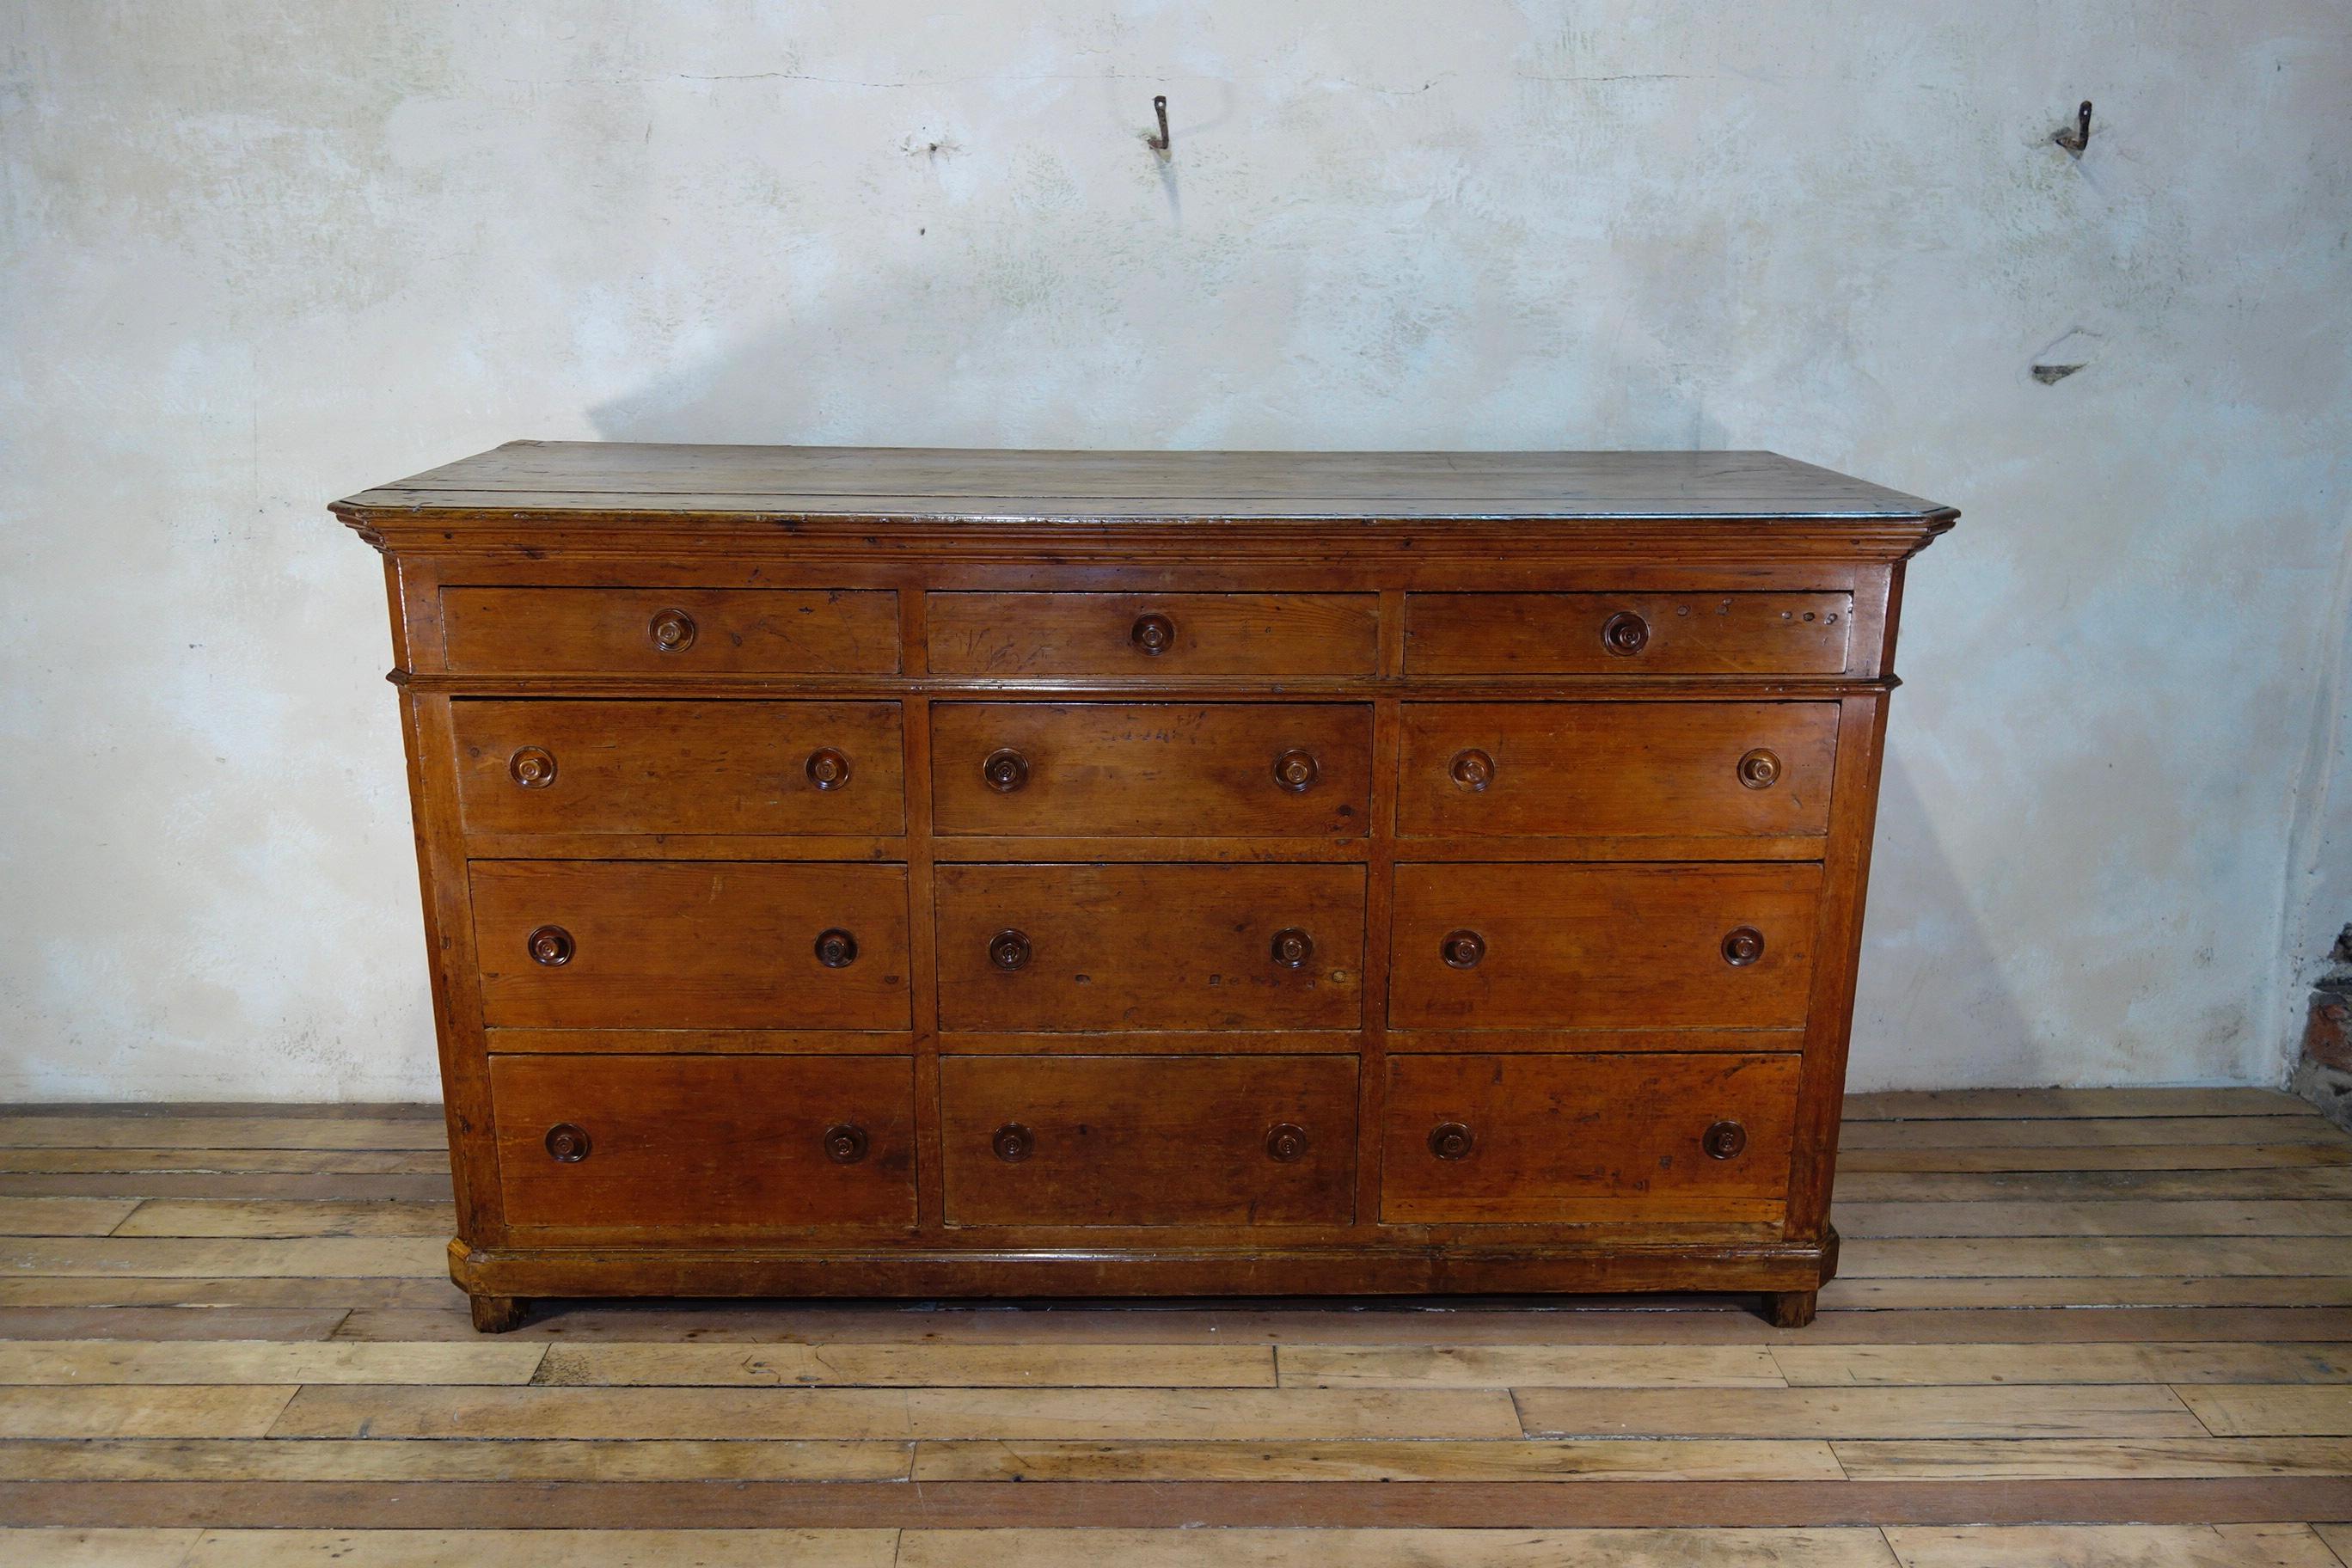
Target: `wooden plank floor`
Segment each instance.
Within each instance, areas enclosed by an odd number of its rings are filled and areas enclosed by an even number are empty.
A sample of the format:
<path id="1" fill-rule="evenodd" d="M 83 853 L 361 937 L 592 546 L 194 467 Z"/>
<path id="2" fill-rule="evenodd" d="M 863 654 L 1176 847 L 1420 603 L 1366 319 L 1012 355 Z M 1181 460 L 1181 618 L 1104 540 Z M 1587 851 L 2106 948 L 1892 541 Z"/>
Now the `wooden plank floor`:
<path id="1" fill-rule="evenodd" d="M 1838 1210 L 1845 1268 L 1808 1330 L 1773 1331 L 1742 1300 L 978 1306 L 545 1303 L 517 1334 L 477 1337 L 443 1269 L 450 1215 L 436 1108 L 0 1108 L 0 1564 L 898 1564 L 904 1568 L 1355 1564 L 2097 1568 L 2164 1564 L 2346 1568 L 2352 1552 L 2352 1142 L 2288 1096 L 2247 1089 L 1890 1094 L 1850 1100 Z"/>

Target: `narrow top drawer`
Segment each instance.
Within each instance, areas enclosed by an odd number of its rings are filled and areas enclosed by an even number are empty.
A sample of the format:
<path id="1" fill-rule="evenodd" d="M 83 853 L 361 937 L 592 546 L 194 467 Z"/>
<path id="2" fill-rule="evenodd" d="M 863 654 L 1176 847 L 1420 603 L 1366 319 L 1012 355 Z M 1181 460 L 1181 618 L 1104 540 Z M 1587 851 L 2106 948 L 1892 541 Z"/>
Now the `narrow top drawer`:
<path id="1" fill-rule="evenodd" d="M 1485 593 L 1407 595 L 1405 668 L 1412 675 L 1549 674 L 1605 675 L 1838 674 L 1846 670 L 1853 595 L 1843 591 L 1730 593 Z"/>
<path id="2" fill-rule="evenodd" d="M 450 586 L 441 598 L 446 660 L 453 670 L 499 673 L 731 674 L 814 673 L 889 674 L 900 668 L 897 594 L 874 590 L 752 590 Z"/>
<path id="3" fill-rule="evenodd" d="M 1373 672 L 1377 657 L 1377 595 L 1363 594 L 950 593 L 928 595 L 929 668 L 940 675 L 1162 680 L 1172 677 L 1357 675 Z"/>

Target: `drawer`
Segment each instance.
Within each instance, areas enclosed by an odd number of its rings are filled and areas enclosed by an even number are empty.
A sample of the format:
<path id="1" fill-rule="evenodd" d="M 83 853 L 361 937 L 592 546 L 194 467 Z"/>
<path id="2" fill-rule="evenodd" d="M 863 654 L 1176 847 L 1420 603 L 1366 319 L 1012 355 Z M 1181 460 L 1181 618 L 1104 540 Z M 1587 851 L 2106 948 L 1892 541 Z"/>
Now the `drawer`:
<path id="1" fill-rule="evenodd" d="M 933 593 L 927 597 L 929 664 L 934 675 L 1018 678 L 1066 677 L 1150 680 L 1202 676 L 1370 674 L 1377 658 L 1377 595 L 1360 594 L 1265 594 Z"/>
<path id="2" fill-rule="evenodd" d="M 1353 1057 L 1039 1058 L 950 1057 L 940 1061 L 946 1212 L 950 1224 L 1170 1225 L 1346 1224 L 1352 1218 L 1358 1067 Z"/>
<path id="3" fill-rule="evenodd" d="M 910 1226 L 915 1218 L 913 1064 L 901 1058 L 598 1057 L 492 1057 L 489 1070 L 500 1182 L 508 1222 L 521 1226 L 710 1228 L 815 1226 Z"/>
<path id="4" fill-rule="evenodd" d="M 1817 864 L 1695 865 L 1405 864 L 1395 870 L 1390 1023 L 1397 1029 L 1794 1027 L 1805 1020 L 1811 973 L 1821 871 Z"/>
<path id="5" fill-rule="evenodd" d="M 894 673 L 900 668 L 898 602 L 893 591 L 449 587 L 441 592 L 446 658 L 452 670 L 500 673 L 728 674 L 782 673 Z"/>
<path id="6" fill-rule="evenodd" d="M 906 871 L 902 866 L 814 863 L 540 861 L 473 861 L 469 872 L 485 1022 L 491 1026 L 604 1028 L 768 1028 L 905 1030 L 910 1026 Z"/>
<path id="7" fill-rule="evenodd" d="M 1801 1058 L 1792 1055 L 1607 1055 L 1396 1056 L 1389 1058 L 1381 1215 L 1386 1222 L 1549 1222 L 1621 1218 L 1774 1220 L 1784 1211 Z"/>
<path id="8" fill-rule="evenodd" d="M 1360 836 L 1369 829 L 1371 721 L 1368 705 L 951 703 L 932 708 L 932 792 L 938 832 L 949 835 L 1245 835 Z"/>
<path id="9" fill-rule="evenodd" d="M 460 700 L 451 704 L 462 820 L 468 832 L 518 834 L 579 833 L 841 835 L 897 835 L 904 833 L 901 724 L 898 703 L 675 701 Z"/>
<path id="10" fill-rule="evenodd" d="M 1409 836 L 1488 835 L 1819 837 L 1826 831 L 1840 710 L 1834 703 L 1656 702 L 1558 703 L 1507 704 L 1407 703 L 1402 709 L 1398 832 Z"/>
<path id="11" fill-rule="evenodd" d="M 1711 593 L 1411 594 L 1407 596 L 1405 669 L 1412 675 L 1448 675 L 1555 673 L 1620 676 L 1649 674 L 1837 674 L 1845 670 L 1853 595 L 1844 592 L 1741 592 Z"/>
<path id="12" fill-rule="evenodd" d="M 1356 1028 L 1361 1021 L 1365 879 L 1360 865 L 943 865 L 937 868 L 940 1025 L 946 1029 L 1030 1032 Z"/>

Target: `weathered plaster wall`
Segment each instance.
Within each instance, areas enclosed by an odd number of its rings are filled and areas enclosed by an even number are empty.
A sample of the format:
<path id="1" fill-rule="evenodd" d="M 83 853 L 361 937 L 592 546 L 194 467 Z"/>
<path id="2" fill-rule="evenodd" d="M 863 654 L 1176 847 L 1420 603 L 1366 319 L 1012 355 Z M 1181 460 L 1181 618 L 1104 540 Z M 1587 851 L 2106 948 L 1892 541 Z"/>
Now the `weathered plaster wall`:
<path id="1" fill-rule="evenodd" d="M 1769 447 L 1953 502 L 1969 515 L 1914 571 L 1858 1025 L 1860 1085 L 2277 1079 L 2289 1009 L 2282 957 L 2307 922 L 2290 809 L 2336 735 L 2321 706 L 2351 447 L 2352 14 L 2337 0 L 2267 4 L 1656 4 L 904 5 L 21 0 L 0 10 L 0 1097 L 385 1097 L 433 1091 L 425 988 L 377 561 L 321 511 L 328 498 L 518 436 L 1045 445 Z M 2092 150 L 2078 164 L 2049 137 L 2083 96 L 2099 102 Z M 1176 153 L 1164 168 L 1139 144 L 1154 90 L 1171 96 Z M 2055 359 L 2085 368 L 2047 386 L 2028 367 Z"/>

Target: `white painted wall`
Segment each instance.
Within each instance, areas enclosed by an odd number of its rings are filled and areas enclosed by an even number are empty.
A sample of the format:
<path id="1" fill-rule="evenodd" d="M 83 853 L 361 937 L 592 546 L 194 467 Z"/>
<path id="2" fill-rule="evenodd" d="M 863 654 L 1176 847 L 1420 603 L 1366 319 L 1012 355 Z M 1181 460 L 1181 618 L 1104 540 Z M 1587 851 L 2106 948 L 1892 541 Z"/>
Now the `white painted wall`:
<path id="1" fill-rule="evenodd" d="M 0 8 L 0 1098 L 401 1097 L 434 1092 L 425 973 L 377 560 L 320 510 L 331 497 L 516 437 L 1189 447 L 1769 447 L 1962 506 L 1968 518 L 1914 568 L 1857 1031 L 1859 1086 L 2277 1079 L 2293 1006 L 2286 960 L 2347 887 L 2337 684 L 2352 410 L 2352 13 L 2338 0 L 2256 4 L 1524 3 L 838 5 L 22 0 Z M 2092 149 L 2078 164 L 2049 139 L 2083 96 L 2099 102 Z M 1171 97 L 1176 152 L 1165 168 L 1139 143 L 1154 90 Z M 2088 365 L 2053 386 L 2027 374 L 2051 356 Z"/>

